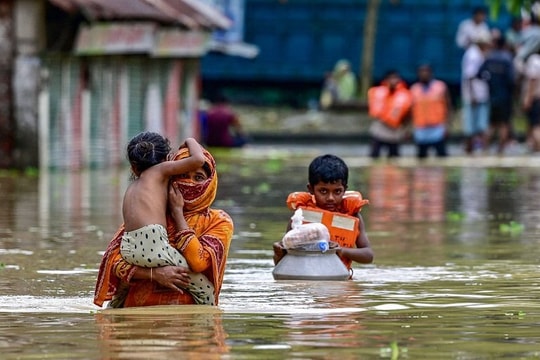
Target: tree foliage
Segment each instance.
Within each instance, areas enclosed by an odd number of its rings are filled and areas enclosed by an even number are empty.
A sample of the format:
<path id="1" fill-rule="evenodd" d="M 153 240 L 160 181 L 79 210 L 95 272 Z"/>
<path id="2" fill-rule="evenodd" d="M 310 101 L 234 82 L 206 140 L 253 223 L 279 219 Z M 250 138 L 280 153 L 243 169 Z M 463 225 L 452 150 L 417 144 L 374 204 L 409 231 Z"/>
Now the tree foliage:
<path id="1" fill-rule="evenodd" d="M 490 12 L 490 16 L 493 18 L 497 18 L 499 15 L 502 8 L 505 7 L 511 14 L 516 15 L 520 14 L 521 9 L 529 9 L 531 5 L 536 0 L 486 0 L 489 6 Z"/>

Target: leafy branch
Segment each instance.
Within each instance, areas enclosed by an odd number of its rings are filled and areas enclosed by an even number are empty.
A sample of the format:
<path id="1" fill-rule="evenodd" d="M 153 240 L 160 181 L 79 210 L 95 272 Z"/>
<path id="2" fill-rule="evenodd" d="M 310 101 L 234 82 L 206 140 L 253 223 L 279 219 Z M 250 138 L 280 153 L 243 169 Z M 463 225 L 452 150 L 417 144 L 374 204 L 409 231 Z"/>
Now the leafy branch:
<path id="1" fill-rule="evenodd" d="M 490 13 L 490 18 L 497 19 L 503 6 L 505 6 L 509 13 L 513 15 L 519 15 L 522 9 L 529 10 L 533 2 L 537 0 L 487 0 L 488 5 Z"/>

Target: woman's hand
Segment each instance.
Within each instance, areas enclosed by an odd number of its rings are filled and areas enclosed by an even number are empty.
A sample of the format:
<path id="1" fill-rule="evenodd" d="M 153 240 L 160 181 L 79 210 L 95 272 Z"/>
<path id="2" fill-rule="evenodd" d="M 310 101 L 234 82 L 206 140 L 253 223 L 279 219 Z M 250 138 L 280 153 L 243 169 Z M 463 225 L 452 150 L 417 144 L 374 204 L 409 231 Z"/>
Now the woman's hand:
<path id="1" fill-rule="evenodd" d="M 184 199 L 181 192 L 178 184 L 171 182 L 169 185 L 168 201 L 168 205 L 170 213 L 175 223 L 176 230 L 183 230 L 189 228 L 184 216 L 183 210 L 184 204 Z"/>
<path id="2" fill-rule="evenodd" d="M 180 190 L 180 186 L 178 184 L 174 182 L 170 182 L 169 186 L 168 197 L 168 205 L 171 211 L 174 211 L 179 210 L 183 213 L 184 202 L 185 204 L 184 199 L 182 194 Z"/>
<path id="3" fill-rule="evenodd" d="M 189 269 L 185 267 L 179 266 L 166 266 L 160 267 L 152 268 L 152 281 L 156 282 L 162 286 L 184 294 L 184 290 L 181 288 L 186 288 L 190 283 L 190 279 L 188 275 Z"/>

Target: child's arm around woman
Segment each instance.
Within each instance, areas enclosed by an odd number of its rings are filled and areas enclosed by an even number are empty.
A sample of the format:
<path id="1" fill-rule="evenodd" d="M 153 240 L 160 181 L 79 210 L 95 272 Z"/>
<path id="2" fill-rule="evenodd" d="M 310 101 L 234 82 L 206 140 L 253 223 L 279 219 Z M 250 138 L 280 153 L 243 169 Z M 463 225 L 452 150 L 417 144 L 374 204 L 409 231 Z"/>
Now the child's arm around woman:
<path id="1" fill-rule="evenodd" d="M 190 155 L 189 157 L 180 160 L 170 161 L 166 161 L 160 164 L 162 168 L 161 170 L 163 175 L 168 177 L 185 173 L 187 171 L 200 167 L 205 163 L 205 159 L 201 145 L 193 138 L 187 138 L 182 146 L 186 146 L 188 148 Z"/>

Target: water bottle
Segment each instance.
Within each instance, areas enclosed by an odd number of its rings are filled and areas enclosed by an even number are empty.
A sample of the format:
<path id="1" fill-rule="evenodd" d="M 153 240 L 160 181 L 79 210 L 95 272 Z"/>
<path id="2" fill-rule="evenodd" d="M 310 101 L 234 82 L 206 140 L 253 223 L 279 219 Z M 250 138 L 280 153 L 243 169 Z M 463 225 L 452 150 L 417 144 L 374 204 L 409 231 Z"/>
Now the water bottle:
<path id="1" fill-rule="evenodd" d="M 319 251 L 324 253 L 325 252 L 330 249 L 329 248 L 329 244 L 327 240 L 318 240 L 318 241 L 302 246 L 302 249 L 309 251 Z"/>
<path id="2" fill-rule="evenodd" d="M 295 229 L 300 227 L 302 225 L 303 221 L 303 213 L 301 208 L 300 208 L 296 210 L 291 218 L 291 229 Z"/>

